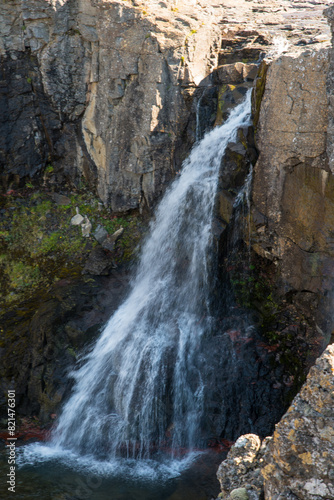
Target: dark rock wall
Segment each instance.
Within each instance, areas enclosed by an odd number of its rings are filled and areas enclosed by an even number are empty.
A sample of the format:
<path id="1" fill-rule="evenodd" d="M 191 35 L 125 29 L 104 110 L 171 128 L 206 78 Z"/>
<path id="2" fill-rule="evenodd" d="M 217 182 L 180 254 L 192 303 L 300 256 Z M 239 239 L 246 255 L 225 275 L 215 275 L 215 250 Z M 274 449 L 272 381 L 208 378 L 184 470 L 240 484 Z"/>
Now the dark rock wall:
<path id="1" fill-rule="evenodd" d="M 80 355 L 88 349 L 124 296 L 129 282 L 129 270 L 125 268 L 113 269 L 109 277 L 101 276 L 63 279 L 59 281 L 46 292 L 43 298 L 36 296 L 22 303 L 19 310 L 9 311 L 2 316 L 0 360 L 1 389 L 0 408 L 1 414 L 6 415 L 6 395 L 9 388 L 15 385 L 18 412 L 18 416 L 38 417 L 42 423 L 49 423 L 51 415 L 58 412 L 60 405 L 69 394 L 71 386 L 71 380 L 68 376 L 70 370 L 75 367 Z"/>

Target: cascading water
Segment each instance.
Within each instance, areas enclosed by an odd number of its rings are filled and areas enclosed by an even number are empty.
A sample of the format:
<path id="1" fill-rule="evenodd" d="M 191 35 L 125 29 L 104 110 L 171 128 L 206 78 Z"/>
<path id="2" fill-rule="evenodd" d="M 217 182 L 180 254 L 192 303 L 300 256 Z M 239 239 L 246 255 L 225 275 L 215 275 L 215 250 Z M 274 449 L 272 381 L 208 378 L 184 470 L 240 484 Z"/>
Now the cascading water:
<path id="1" fill-rule="evenodd" d="M 198 99 L 196 106 L 196 125 L 195 134 L 196 142 L 197 142 L 202 138 L 203 134 L 203 133 L 201 129 L 201 107 L 202 99 L 204 98 L 207 88 L 204 88 L 203 92 L 202 93 Z"/>
<path id="2" fill-rule="evenodd" d="M 166 445 L 167 436 L 171 436 L 169 446 L 175 449 L 180 446 L 193 447 L 197 443 L 203 410 L 205 382 L 202 378 L 200 343 L 202 337 L 210 330 L 208 252 L 211 241 L 211 224 L 220 164 L 227 144 L 236 139 L 237 129 L 249 123 L 251 91 L 249 91 L 244 102 L 233 110 L 225 124 L 207 134 L 194 148 L 185 163 L 181 174 L 172 184 L 160 204 L 148 238 L 142 249 L 140 263 L 128 297 L 111 318 L 83 366 L 74 373 L 75 384 L 72 395 L 64 407 L 52 439 L 52 445 L 82 455 L 93 455 L 98 458 L 109 459 L 119 453 L 147 458 L 153 445 L 157 448 Z"/>
<path id="3" fill-rule="evenodd" d="M 251 165 L 243 187 L 239 193 L 235 200 L 234 207 L 234 228 L 237 229 L 240 225 L 238 220 L 241 215 L 239 208 L 244 206 L 244 200 L 246 203 L 246 213 L 242 213 L 243 219 L 247 218 L 248 242 L 248 254 L 249 260 L 251 255 L 251 191 L 253 176 L 253 166 Z"/>

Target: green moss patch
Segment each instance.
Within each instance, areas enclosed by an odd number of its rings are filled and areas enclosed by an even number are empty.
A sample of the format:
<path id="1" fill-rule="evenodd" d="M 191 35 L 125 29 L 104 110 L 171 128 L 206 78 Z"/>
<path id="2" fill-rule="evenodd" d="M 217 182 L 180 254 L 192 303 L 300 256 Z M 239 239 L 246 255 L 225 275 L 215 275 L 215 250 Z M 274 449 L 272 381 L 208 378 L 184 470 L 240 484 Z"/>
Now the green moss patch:
<path id="1" fill-rule="evenodd" d="M 130 260 L 142 234 L 143 219 L 136 215 L 122 215 L 114 214 L 104 207 L 94 195 L 88 192 L 67 193 L 63 198 L 67 204 L 56 204 L 53 193 L 27 188 L 0 197 L 0 305 L 4 309 L 30 297 L 38 291 L 47 289 L 51 284 L 65 277 L 74 277 L 79 275 L 91 250 L 98 244 L 92 235 L 97 226 L 101 225 L 111 234 L 123 226 L 124 233 L 116 245 L 112 258 L 116 265 Z M 82 237 L 81 226 L 72 226 L 70 220 L 76 213 L 77 206 L 81 215 L 88 217 L 92 224 L 92 231 L 90 237 Z"/>

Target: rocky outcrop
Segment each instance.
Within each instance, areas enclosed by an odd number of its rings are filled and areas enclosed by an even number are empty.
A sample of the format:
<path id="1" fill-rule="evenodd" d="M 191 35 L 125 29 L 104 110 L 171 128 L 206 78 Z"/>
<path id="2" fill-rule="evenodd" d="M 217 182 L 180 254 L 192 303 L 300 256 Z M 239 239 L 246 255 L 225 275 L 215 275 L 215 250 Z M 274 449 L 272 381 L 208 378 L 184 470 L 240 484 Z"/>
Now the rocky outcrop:
<path id="1" fill-rule="evenodd" d="M 269 444 L 265 455 L 262 473 L 264 480 L 264 486 L 265 498 L 269 500 L 288 498 L 319 499 L 334 499 L 334 471 L 332 458 L 334 451 L 334 412 L 333 408 L 334 388 L 334 345 L 330 345 L 311 369 L 305 384 L 287 412 L 276 427 L 272 440 Z"/>
<path id="2" fill-rule="evenodd" d="M 228 381 L 223 379 L 224 367 L 220 367 L 216 385 L 224 388 L 221 399 L 232 407 L 239 407 L 238 418 L 221 420 L 222 437 L 235 440 L 241 433 L 252 432 L 268 435 L 274 430 L 267 425 L 281 417 L 266 408 L 274 408 L 284 413 L 304 381 L 308 371 L 328 343 L 332 331 L 333 263 L 332 228 L 334 213 L 333 176 L 329 168 L 326 147 L 328 117 L 326 82 L 329 64 L 328 49 L 308 51 L 296 49 L 280 56 L 273 54 L 262 62 L 255 82 L 254 109 L 255 145 L 251 146 L 249 134 L 245 134 L 239 145 L 231 145 L 225 159 L 227 169 L 223 167 L 219 195 L 219 212 L 224 231 L 220 240 L 220 283 L 217 293 L 216 310 L 221 318 L 232 316 L 231 311 L 237 307 L 240 325 L 242 312 L 248 312 L 248 321 L 252 326 L 251 341 L 234 318 L 234 337 L 236 357 L 228 371 Z M 253 363 L 256 359 L 261 369 L 248 386 Z M 239 360 L 237 338 L 248 344 Z M 241 192 L 250 163 L 254 165 L 253 173 Z M 220 320 L 225 335 L 229 332 L 230 323 Z M 250 417 L 238 428 L 238 420 L 246 412 Z M 234 66 L 233 77 L 237 79 L 237 69 L 242 66 Z M 228 68 L 224 66 L 218 70 L 222 75 Z M 240 204 L 235 204 L 235 196 L 237 192 Z M 264 405 L 257 406 L 256 401 L 262 401 Z M 248 141 L 247 154 L 243 148 Z M 258 159 L 250 153 L 259 153 Z M 254 336 L 255 329 L 260 336 Z M 215 418 L 220 414 L 216 409 Z"/>
<path id="3" fill-rule="evenodd" d="M 178 2 L 177 7 L 164 2 L 137 0 L 131 3 L 120 0 L 98 2 L 78 0 L 63 2 L 36 0 L 24 2 L 18 0 L 13 3 L 1 2 L 1 30 L 3 34 L 0 50 L 2 55 L 0 88 L 3 99 L 0 108 L 5 119 L 2 123 L 0 152 L 1 172 L 5 186 L 11 181 L 40 173 L 48 163 L 53 163 L 55 182 L 78 183 L 83 175 L 96 188 L 102 200 L 114 210 L 123 211 L 151 204 L 175 172 L 174 155 L 176 142 L 187 122 L 188 100 L 196 86 L 204 80 L 217 61 L 220 32 L 215 20 L 220 11 L 219 2 L 212 1 L 201 7 L 195 2 Z"/>
<path id="4" fill-rule="evenodd" d="M 262 295 L 268 296 L 267 300 L 260 299 L 256 289 L 252 290 L 250 299 L 251 307 L 260 313 L 259 324 L 272 343 L 278 346 L 277 359 L 284 362 L 290 375 L 296 379 L 300 370 L 308 370 L 329 341 L 333 325 L 331 311 L 333 288 L 333 263 L 334 251 L 332 233 L 334 218 L 333 175 L 330 169 L 326 147 L 328 118 L 326 81 L 329 68 L 329 52 L 325 50 L 290 52 L 263 64 L 256 87 L 260 96 L 265 87 L 256 124 L 256 145 L 259 152 L 259 157 L 254 169 L 250 229 L 244 240 L 252 247 L 255 281 L 263 286 Z M 255 107 L 260 98 L 256 97 Z"/>
<path id="5" fill-rule="evenodd" d="M 15 384 L 18 409 L 17 416 L 35 416 L 43 423 L 50 423 L 50 416 L 57 413 L 61 404 L 68 395 L 72 383 L 68 376 L 69 370 L 74 367 L 79 353 L 94 340 L 105 323 L 124 297 L 129 281 L 129 269 L 123 268 L 113 269 L 109 276 L 70 277 L 60 280 L 46 291 L 42 299 L 39 295 L 20 304 L 20 314 L 15 314 L 9 309 L 1 318 L 1 330 L 2 342 L 0 352 L 1 365 L 0 404 L 1 419 L 6 417 L 6 393 Z"/>
<path id="6" fill-rule="evenodd" d="M 232 447 L 225 461 L 222 462 L 217 472 L 217 477 L 220 483 L 221 491 L 219 498 L 231 500 L 256 500 L 260 497 L 263 487 L 263 479 L 261 475 L 261 467 L 263 464 L 263 455 L 266 449 L 266 445 L 271 438 L 268 438 L 261 443 L 261 439 L 255 434 L 249 434 L 239 437 Z"/>
<path id="7" fill-rule="evenodd" d="M 261 65 L 255 82 L 254 109 L 255 145 L 259 158 L 252 161 L 254 166 L 253 177 L 244 196 L 244 207 L 236 208 L 229 178 L 220 193 L 220 216 L 227 226 L 222 238 L 220 258 L 222 292 L 217 308 L 225 303 L 225 310 L 231 311 L 231 298 L 233 294 L 239 309 L 248 311 L 250 320 L 262 335 L 253 348 L 253 356 L 261 355 L 259 346 L 271 353 L 270 372 L 263 377 L 266 381 L 271 378 L 270 396 L 275 394 L 283 413 L 304 382 L 307 372 L 329 342 L 333 326 L 332 309 L 333 287 L 333 253 L 332 230 L 334 213 L 333 176 L 330 165 L 331 129 L 331 110 L 328 106 L 328 99 L 331 95 L 331 79 L 332 51 L 315 45 L 306 48 L 296 40 L 294 46 L 284 45 L 268 48 L 267 55 Z M 237 48 L 246 54 L 250 47 L 241 47 L 241 36 L 237 45 L 226 36 L 226 53 L 220 55 L 220 60 L 229 63 Z M 256 432 L 255 428 L 265 429 L 261 413 L 254 405 L 249 413 L 253 415 L 246 432 Z M 233 66 L 233 78 L 237 79 L 238 68 L 240 74 L 242 66 Z M 223 436 L 231 438 L 234 432 L 225 427 Z M 254 384 L 259 393 L 263 387 L 261 378 Z M 223 75 L 232 68 L 224 66 L 216 72 Z M 242 394 L 242 410 L 247 403 L 247 395 Z M 238 405 L 237 398 L 227 398 L 234 407 Z M 239 380 L 239 392 L 243 393 L 244 383 Z"/>
<path id="8" fill-rule="evenodd" d="M 334 498 L 333 471 L 334 435 L 333 431 L 334 423 L 333 397 L 334 393 L 334 344 L 328 346 L 309 373 L 306 382 L 286 413 L 276 427 L 272 438 L 266 438 L 263 442 L 255 435 L 246 435 L 239 438 L 218 470 L 217 476 L 221 484 L 221 493 L 219 497 L 225 499 L 247 498 L 256 500 L 263 497 L 267 500 L 290 499 L 317 500 Z"/>
<path id="9" fill-rule="evenodd" d="M 261 105 L 256 140 L 260 155 L 254 171 L 253 201 L 254 205 L 254 219 L 258 236 L 254 244 L 257 251 L 271 260 L 280 259 L 283 277 L 287 279 L 295 289 L 306 289 L 314 292 L 320 287 L 319 274 L 314 267 L 315 253 L 331 251 L 331 242 L 329 236 L 333 211 L 331 195 L 331 178 L 326 151 L 327 109 L 326 78 L 328 70 L 328 51 L 319 51 L 305 52 L 300 55 L 285 55 L 271 63 L 267 72 L 265 91 Z M 297 272 L 301 264 L 295 265 L 302 260 L 301 252 L 309 253 L 314 264 L 306 263 L 303 275 Z M 290 259 L 284 259 L 286 254 L 293 254 L 294 269 L 288 268 Z M 272 249 L 266 251 L 266 246 Z"/>
<path id="10" fill-rule="evenodd" d="M 0 127 L 0 173 L 5 189 L 25 179 L 42 174 L 46 166 L 52 164 L 54 182 L 78 185 L 83 178 L 96 189 L 103 202 L 114 210 L 123 211 L 151 206 L 177 171 L 195 139 L 196 131 L 189 124 L 189 117 L 198 102 L 194 90 L 209 85 L 208 74 L 218 65 L 257 60 L 261 52 L 261 43 L 268 44 L 268 38 L 282 34 L 294 43 L 313 46 L 326 43 L 326 27 L 321 16 L 322 1 L 304 1 L 302 11 L 298 1 L 271 1 L 265 8 L 259 0 L 232 2 L 192 0 L 172 2 L 153 0 L 102 0 L 73 0 L 57 2 L 50 0 L 14 0 L 9 3 L 3 0 L 0 4 L 1 42 L 0 108 L 3 118 Z M 242 46 L 247 39 L 248 47 Z"/>

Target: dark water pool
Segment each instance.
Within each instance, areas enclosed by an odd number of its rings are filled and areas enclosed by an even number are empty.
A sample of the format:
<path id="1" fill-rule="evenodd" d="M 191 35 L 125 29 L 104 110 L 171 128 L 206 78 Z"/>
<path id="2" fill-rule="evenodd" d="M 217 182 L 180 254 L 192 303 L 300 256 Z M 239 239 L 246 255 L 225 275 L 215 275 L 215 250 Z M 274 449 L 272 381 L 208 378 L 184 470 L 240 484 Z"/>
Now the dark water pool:
<path id="1" fill-rule="evenodd" d="M 45 500 L 211 500 L 216 498 L 219 492 L 219 484 L 216 478 L 216 471 L 220 462 L 225 458 L 226 454 L 220 454 L 212 452 L 204 452 L 181 462 L 173 461 L 158 464 L 153 461 L 137 461 L 117 462 L 108 465 L 95 463 L 93 469 L 89 463 L 89 459 L 80 464 L 73 458 L 66 463 L 63 458 L 40 456 L 33 453 L 31 459 L 24 458 L 24 463 L 20 463 L 23 447 L 18 450 L 18 463 L 16 467 L 16 481 L 15 494 L 9 491 L 6 483 L 8 471 L 7 453 L 3 449 L 0 455 L 0 470 L 1 474 L 0 499 L 12 498 L 26 500 L 34 499 Z"/>

